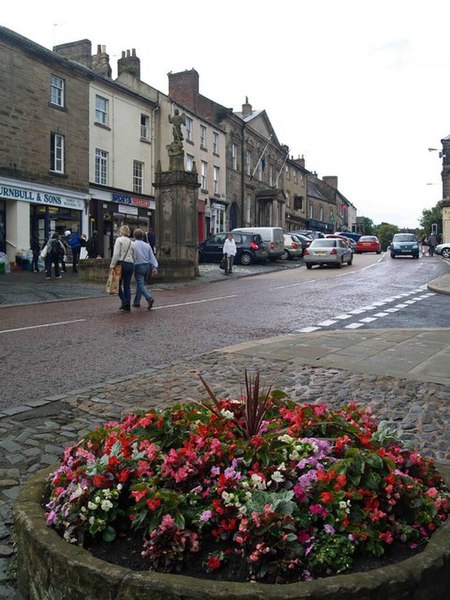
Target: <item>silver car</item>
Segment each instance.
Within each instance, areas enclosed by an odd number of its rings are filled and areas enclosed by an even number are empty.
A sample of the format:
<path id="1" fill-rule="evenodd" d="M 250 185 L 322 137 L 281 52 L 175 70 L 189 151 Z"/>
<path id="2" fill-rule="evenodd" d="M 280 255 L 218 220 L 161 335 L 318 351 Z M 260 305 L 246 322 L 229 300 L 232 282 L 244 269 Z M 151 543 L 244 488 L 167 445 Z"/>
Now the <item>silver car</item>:
<path id="1" fill-rule="evenodd" d="M 344 263 L 351 265 L 353 260 L 353 253 L 350 247 L 343 240 L 336 238 L 327 238 L 323 239 L 314 239 L 306 250 L 305 248 L 303 259 L 308 269 L 311 269 L 313 265 L 334 265 L 340 269 Z"/>
<path id="2" fill-rule="evenodd" d="M 441 255 L 446 258 L 450 258 L 450 243 L 446 242 L 448 243 L 443 243 L 438 245 L 434 248 L 434 252 L 439 255 Z"/>

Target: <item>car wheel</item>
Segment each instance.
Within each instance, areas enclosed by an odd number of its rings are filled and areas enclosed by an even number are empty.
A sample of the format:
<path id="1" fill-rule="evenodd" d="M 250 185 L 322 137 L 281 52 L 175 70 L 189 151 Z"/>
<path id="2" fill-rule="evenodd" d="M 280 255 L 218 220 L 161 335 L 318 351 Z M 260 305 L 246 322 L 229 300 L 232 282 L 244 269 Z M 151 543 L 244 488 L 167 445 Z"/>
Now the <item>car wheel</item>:
<path id="1" fill-rule="evenodd" d="M 443 257 L 448 258 L 450 258 L 450 248 L 444 248 L 441 253 Z"/>
<path id="2" fill-rule="evenodd" d="M 251 254 L 250 254 L 247 252 L 243 252 L 240 258 L 240 260 L 241 264 L 246 266 L 251 264 L 253 261 Z"/>
<path id="3" fill-rule="evenodd" d="M 306 263 L 306 266 L 309 271 L 311 269 L 313 265 L 310 263 Z"/>
<path id="4" fill-rule="evenodd" d="M 347 263 L 350 267 L 352 264 L 353 260 L 353 256 L 352 254 L 350 258 L 347 262 Z"/>
<path id="5" fill-rule="evenodd" d="M 288 260 L 289 259 L 289 255 L 287 251 L 285 249 L 283 253 L 280 257 L 280 259 L 284 261 L 284 260 Z"/>
<path id="6" fill-rule="evenodd" d="M 336 266 L 338 269 L 342 268 L 343 264 L 342 256 L 340 262 L 337 263 Z"/>
<path id="7" fill-rule="evenodd" d="M 395 255 L 391 253 L 390 255 L 393 260 L 395 257 Z"/>

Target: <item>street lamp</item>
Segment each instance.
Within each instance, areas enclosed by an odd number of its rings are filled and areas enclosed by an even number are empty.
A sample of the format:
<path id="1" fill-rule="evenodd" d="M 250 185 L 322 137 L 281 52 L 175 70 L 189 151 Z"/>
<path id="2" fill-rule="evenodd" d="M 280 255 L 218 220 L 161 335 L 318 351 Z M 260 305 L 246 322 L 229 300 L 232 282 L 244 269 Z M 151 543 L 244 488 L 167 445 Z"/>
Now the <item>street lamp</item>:
<path id="1" fill-rule="evenodd" d="M 428 151 L 431 152 L 435 151 L 439 153 L 439 158 L 444 158 L 445 156 L 445 155 L 441 150 L 434 148 L 428 148 Z"/>

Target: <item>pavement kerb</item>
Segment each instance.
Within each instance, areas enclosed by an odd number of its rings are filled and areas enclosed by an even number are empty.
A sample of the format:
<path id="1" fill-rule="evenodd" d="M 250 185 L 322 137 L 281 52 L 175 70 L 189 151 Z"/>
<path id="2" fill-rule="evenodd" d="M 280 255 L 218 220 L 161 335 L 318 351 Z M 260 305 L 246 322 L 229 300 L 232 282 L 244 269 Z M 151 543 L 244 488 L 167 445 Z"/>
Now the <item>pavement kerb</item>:
<path id="1" fill-rule="evenodd" d="M 428 289 L 434 292 L 447 295 L 450 295 L 450 273 L 442 276 L 432 281 L 427 284 Z"/>

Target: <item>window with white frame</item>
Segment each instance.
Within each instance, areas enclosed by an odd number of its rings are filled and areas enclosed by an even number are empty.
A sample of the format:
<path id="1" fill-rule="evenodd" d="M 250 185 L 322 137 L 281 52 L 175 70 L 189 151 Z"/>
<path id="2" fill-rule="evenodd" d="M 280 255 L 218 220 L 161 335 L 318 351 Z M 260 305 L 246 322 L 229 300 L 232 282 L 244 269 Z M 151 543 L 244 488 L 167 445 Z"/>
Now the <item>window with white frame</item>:
<path id="1" fill-rule="evenodd" d="M 207 190 L 207 166 L 208 168 L 207 162 L 203 161 L 201 161 L 201 189 L 203 190 Z"/>
<path id="2" fill-rule="evenodd" d="M 51 133 L 51 137 L 50 160 L 50 171 L 58 173 L 64 173 L 64 144 L 65 140 L 64 136 L 56 133 Z"/>
<path id="3" fill-rule="evenodd" d="M 216 166 L 214 166 L 213 171 L 214 190 L 214 194 L 219 194 L 219 182 L 220 172 L 220 168 Z"/>
<path id="4" fill-rule="evenodd" d="M 269 172 L 269 185 L 270 187 L 274 187 L 275 177 L 275 169 L 274 165 L 270 165 Z"/>
<path id="5" fill-rule="evenodd" d="M 96 97 L 95 112 L 95 122 L 105 126 L 109 125 L 108 124 L 108 105 L 109 101 L 105 98 L 97 95 Z"/>
<path id="6" fill-rule="evenodd" d="M 319 214 L 319 220 L 322 221 L 323 221 L 323 207 L 320 207 Z"/>
<path id="7" fill-rule="evenodd" d="M 263 177 L 263 171 L 264 159 L 261 159 L 258 164 L 257 173 L 257 179 L 260 181 L 262 181 Z"/>
<path id="8" fill-rule="evenodd" d="M 232 169 L 237 170 L 237 163 L 238 147 L 236 143 L 232 143 Z"/>
<path id="9" fill-rule="evenodd" d="M 65 88 L 65 83 L 63 79 L 55 75 L 52 75 L 51 78 L 50 99 L 50 103 L 56 106 L 63 107 L 65 100 L 64 94 Z"/>
<path id="10" fill-rule="evenodd" d="M 95 184 L 106 185 L 108 184 L 108 165 L 109 159 L 108 152 L 97 148 L 95 156 Z"/>
<path id="11" fill-rule="evenodd" d="M 298 184 L 298 174 L 296 170 L 294 170 L 293 177 L 294 183 Z"/>
<path id="12" fill-rule="evenodd" d="M 311 204 L 309 204 L 308 210 L 309 214 L 309 218 L 312 219 L 313 217 L 313 205 Z"/>
<path id="13" fill-rule="evenodd" d="M 246 150 L 246 174 L 249 176 L 251 176 L 252 172 L 252 155 L 250 150 Z"/>
<path id="14" fill-rule="evenodd" d="M 219 154 L 219 135 L 217 132 L 213 132 L 213 153 L 215 154 Z"/>
<path id="15" fill-rule="evenodd" d="M 140 122 L 140 135 L 141 139 L 148 140 L 150 139 L 150 119 L 148 115 L 142 114 L 141 113 Z"/>
<path id="16" fill-rule="evenodd" d="M 201 125 L 200 126 L 200 146 L 204 148 L 206 148 L 207 144 L 207 129 L 205 126 Z"/>
<path id="17" fill-rule="evenodd" d="M 290 169 L 288 165 L 286 165 L 285 168 L 285 175 L 287 180 L 291 179 L 290 178 Z"/>
<path id="18" fill-rule="evenodd" d="M 192 155 L 186 154 L 186 170 L 190 172 L 194 171 L 193 170 L 194 161 L 194 157 Z"/>
<path id="19" fill-rule="evenodd" d="M 291 196 L 289 191 L 284 192 L 286 193 L 286 203 L 289 208 L 290 206 L 290 204 Z"/>
<path id="20" fill-rule="evenodd" d="M 186 131 L 186 140 L 192 142 L 193 140 L 193 121 L 190 117 L 186 117 L 186 125 L 185 123 Z"/>
<path id="21" fill-rule="evenodd" d="M 250 226 L 251 220 L 251 196 L 249 193 L 246 195 L 245 204 L 245 216 L 246 224 Z"/>
<path id="22" fill-rule="evenodd" d="M 143 187 L 144 167 L 144 163 L 139 161 L 133 160 L 133 189 L 134 193 L 143 194 Z"/>

